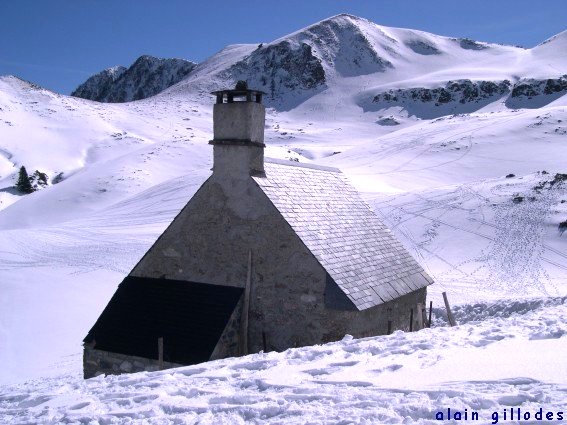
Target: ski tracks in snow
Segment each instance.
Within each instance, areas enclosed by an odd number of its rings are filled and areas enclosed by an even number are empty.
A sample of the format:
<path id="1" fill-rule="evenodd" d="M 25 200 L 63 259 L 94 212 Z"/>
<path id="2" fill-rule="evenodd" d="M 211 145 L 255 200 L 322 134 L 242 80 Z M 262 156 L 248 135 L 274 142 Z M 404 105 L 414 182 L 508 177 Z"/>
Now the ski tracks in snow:
<path id="1" fill-rule="evenodd" d="M 427 192 L 393 196 L 373 203 L 388 225 L 406 241 L 418 256 L 432 259 L 444 266 L 435 268 L 433 275 L 437 282 L 457 281 L 485 292 L 524 296 L 530 295 L 563 294 L 564 288 L 558 288 L 560 277 L 567 268 L 567 255 L 546 242 L 546 219 L 565 191 L 562 184 L 535 193 L 529 186 L 536 180 L 528 178 L 526 182 L 512 183 L 483 182 Z M 463 251 L 461 243 L 471 244 L 464 258 L 453 253 Z M 514 202 L 514 190 L 524 194 L 522 202 Z M 414 227 L 423 231 L 422 235 L 416 235 L 410 230 Z M 437 242 L 440 234 L 444 242 Z"/>

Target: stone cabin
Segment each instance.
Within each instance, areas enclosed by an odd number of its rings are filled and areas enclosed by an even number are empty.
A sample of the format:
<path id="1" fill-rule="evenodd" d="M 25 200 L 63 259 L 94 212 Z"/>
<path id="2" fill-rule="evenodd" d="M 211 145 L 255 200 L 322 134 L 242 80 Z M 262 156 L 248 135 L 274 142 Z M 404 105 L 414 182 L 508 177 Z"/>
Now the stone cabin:
<path id="1" fill-rule="evenodd" d="M 243 89 L 215 92 L 213 153 L 214 165 L 210 176 L 119 286 L 112 298 L 84 340 L 84 376 L 162 369 L 267 350 L 278 350 L 339 340 L 346 334 L 361 337 L 384 334 L 397 329 L 407 329 L 410 324 L 410 310 L 425 302 L 426 288 L 433 281 L 365 202 L 338 169 L 294 162 L 264 158 L 265 110 L 261 102 L 262 92 Z"/>

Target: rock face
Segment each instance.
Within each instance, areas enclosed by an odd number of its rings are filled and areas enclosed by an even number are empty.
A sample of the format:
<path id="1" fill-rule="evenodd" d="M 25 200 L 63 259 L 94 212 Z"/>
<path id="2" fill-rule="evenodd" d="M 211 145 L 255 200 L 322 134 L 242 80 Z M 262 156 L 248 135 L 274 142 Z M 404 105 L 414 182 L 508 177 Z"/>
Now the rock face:
<path id="1" fill-rule="evenodd" d="M 112 93 L 116 80 L 120 78 L 128 68 L 121 66 L 116 66 L 104 70 L 92 76 L 75 90 L 72 94 L 74 96 L 92 100 L 100 100 L 107 98 Z"/>
<path id="2" fill-rule="evenodd" d="M 514 87 L 511 94 L 511 98 L 526 98 L 528 99 L 537 96 L 546 95 L 550 95 L 558 93 L 563 93 L 567 92 L 567 74 L 558 78 L 542 80 L 530 79 L 520 80 Z"/>
<path id="3" fill-rule="evenodd" d="M 454 39 L 454 41 L 458 42 L 461 48 L 468 50 L 482 50 L 487 49 L 490 47 L 485 43 L 479 42 L 466 38 L 461 38 L 457 39 Z"/>
<path id="4" fill-rule="evenodd" d="M 515 84 L 509 97 L 506 101 L 506 106 L 513 108 L 537 108 L 545 105 L 559 98 L 567 93 L 567 74 L 557 78 L 543 79 L 522 79 Z"/>
<path id="5" fill-rule="evenodd" d="M 376 95 L 373 99 L 374 103 L 384 102 L 400 104 L 410 102 L 416 102 L 433 103 L 437 106 L 452 102 L 457 102 L 463 104 L 470 102 L 476 102 L 496 96 L 501 96 L 510 91 L 511 82 L 507 80 L 498 82 L 486 81 L 473 81 L 466 79 L 467 80 L 450 81 L 446 83 L 444 87 L 432 88 L 415 88 L 391 90 Z"/>
<path id="6" fill-rule="evenodd" d="M 369 27 L 370 23 L 360 18 L 346 14 L 342 14 L 309 27 L 295 36 L 313 46 L 316 53 L 325 63 L 327 68 L 344 77 L 349 77 L 387 71 L 395 66 L 382 54 L 386 51 L 390 55 L 396 55 L 395 50 L 398 42 L 384 33 L 377 25 Z"/>
<path id="7" fill-rule="evenodd" d="M 329 82 L 334 76 L 351 77 L 376 73 L 381 73 L 394 68 L 392 62 L 386 58 L 382 51 L 388 51 L 390 55 L 394 55 L 397 41 L 389 37 L 378 28 L 372 28 L 372 32 L 364 29 L 367 24 L 361 25 L 361 18 L 343 14 L 320 22 L 269 44 L 261 44 L 251 53 L 220 74 L 223 80 L 246 80 L 249 86 L 262 90 L 268 94 L 266 103 L 271 106 L 294 106 L 302 100 L 326 88 Z"/>
<path id="8" fill-rule="evenodd" d="M 71 95 L 82 98 L 102 102 L 117 103 L 143 99 L 154 95 L 160 92 L 187 77 L 197 64 L 181 59 L 162 59 L 149 56 L 141 56 L 128 68 L 120 66 L 107 69 L 91 77 L 77 88 Z"/>
<path id="9" fill-rule="evenodd" d="M 290 92 L 303 90 L 304 91 L 314 89 L 324 84 L 326 80 L 325 72 L 320 59 L 314 56 L 310 45 L 303 43 L 293 47 L 289 41 L 282 42 L 264 47 L 260 45 L 257 50 L 227 70 L 227 75 L 236 80 L 246 80 L 249 86 L 265 91 L 272 100 Z"/>
<path id="10" fill-rule="evenodd" d="M 506 102 L 509 107 L 520 101 L 536 100 L 547 103 L 554 100 L 557 96 L 567 93 L 567 74 L 558 78 L 541 80 L 533 79 L 521 79 L 513 85 L 509 80 L 497 81 L 472 81 L 467 79 L 447 82 L 444 86 L 435 88 L 424 88 L 392 89 L 375 95 L 372 102 L 376 104 L 385 103 L 391 105 L 406 105 L 410 103 L 427 103 L 436 106 L 452 103 L 460 104 L 479 103 L 488 100 L 494 100 L 505 95 L 509 95 Z"/>
<path id="11" fill-rule="evenodd" d="M 442 53 L 433 43 L 429 43 L 422 40 L 408 40 L 403 43 L 413 51 L 421 55 L 438 55 Z"/>

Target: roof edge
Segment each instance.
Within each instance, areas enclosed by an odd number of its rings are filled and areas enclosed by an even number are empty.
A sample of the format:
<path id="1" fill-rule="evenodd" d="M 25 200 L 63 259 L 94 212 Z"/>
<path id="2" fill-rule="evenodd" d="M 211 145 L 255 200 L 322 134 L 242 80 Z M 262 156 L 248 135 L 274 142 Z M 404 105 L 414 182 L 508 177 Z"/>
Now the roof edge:
<path id="1" fill-rule="evenodd" d="M 266 163 L 270 163 L 287 166 L 312 169 L 322 171 L 334 172 L 342 174 L 341 170 L 337 168 L 325 166 L 314 164 L 300 163 L 295 161 L 279 159 L 266 157 L 264 161 Z"/>

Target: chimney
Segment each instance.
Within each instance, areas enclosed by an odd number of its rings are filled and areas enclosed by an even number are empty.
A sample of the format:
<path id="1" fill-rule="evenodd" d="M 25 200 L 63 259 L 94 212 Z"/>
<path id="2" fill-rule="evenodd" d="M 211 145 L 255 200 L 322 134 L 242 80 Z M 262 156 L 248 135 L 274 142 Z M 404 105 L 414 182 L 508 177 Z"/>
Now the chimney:
<path id="1" fill-rule="evenodd" d="M 216 97 L 216 103 L 213 110 L 214 138 L 209 143 L 213 145 L 214 161 L 213 174 L 247 175 L 245 176 L 264 174 L 264 139 L 265 109 L 261 102 L 263 92 L 249 89 L 244 81 L 239 81 L 234 90 L 224 90 L 212 92 Z"/>

